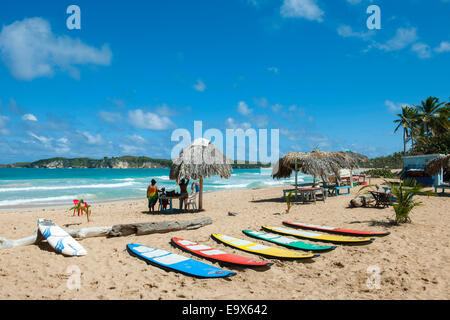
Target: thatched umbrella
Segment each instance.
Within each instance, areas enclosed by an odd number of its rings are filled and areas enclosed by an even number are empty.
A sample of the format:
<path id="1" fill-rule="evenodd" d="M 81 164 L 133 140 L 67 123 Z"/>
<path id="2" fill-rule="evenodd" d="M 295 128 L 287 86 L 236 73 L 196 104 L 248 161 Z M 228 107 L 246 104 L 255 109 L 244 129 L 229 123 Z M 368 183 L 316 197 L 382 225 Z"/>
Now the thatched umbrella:
<path id="1" fill-rule="evenodd" d="M 324 152 L 316 149 L 309 153 L 300 153 L 302 152 L 288 153 L 278 161 L 273 170 L 272 177 L 278 179 L 290 177 L 293 170 L 295 173 L 295 184 L 297 189 L 298 173 L 299 171 L 313 176 L 315 181 L 316 177 L 321 177 L 323 181 L 328 182 L 330 175 L 334 175 L 340 180 L 340 170 L 357 168 L 357 162 L 354 158 L 343 152 Z"/>
<path id="2" fill-rule="evenodd" d="M 431 176 L 440 173 L 441 169 L 447 169 L 447 171 L 450 167 L 450 154 L 447 155 L 438 157 L 433 159 L 426 165 L 425 169 L 425 173 Z"/>
<path id="3" fill-rule="evenodd" d="M 175 180 L 178 184 L 182 178 L 200 180 L 199 209 L 202 210 L 203 190 L 203 179 L 211 176 L 216 175 L 222 178 L 230 178 L 232 169 L 232 161 L 225 157 L 225 155 L 213 144 L 208 140 L 201 138 L 196 140 L 190 145 L 181 151 L 179 157 L 173 160 L 170 172 L 170 179 Z"/>

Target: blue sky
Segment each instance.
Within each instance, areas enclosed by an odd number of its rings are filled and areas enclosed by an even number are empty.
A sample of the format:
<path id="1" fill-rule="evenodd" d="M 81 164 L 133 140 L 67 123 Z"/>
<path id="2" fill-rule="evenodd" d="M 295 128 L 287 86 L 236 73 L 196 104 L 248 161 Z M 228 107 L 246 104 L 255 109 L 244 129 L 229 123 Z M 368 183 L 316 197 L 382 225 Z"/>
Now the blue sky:
<path id="1" fill-rule="evenodd" d="M 51 157 L 142 155 L 167 159 L 176 143 L 169 140 L 174 129 L 185 128 L 192 131 L 194 120 L 202 120 L 204 129 L 263 128 L 280 130 L 280 152 L 309 151 L 316 147 L 326 151 L 350 150 L 374 157 L 402 150 L 402 133 L 393 134 L 395 114 L 403 104 L 416 104 L 431 95 L 446 101 L 450 96 L 448 75 L 450 70 L 450 0 L 375 1 L 365 0 L 222 0 L 120 1 L 27 1 L 17 0 L 0 3 L 0 163 L 35 160 Z M 68 30 L 66 9 L 73 3 L 81 8 L 81 30 Z M 381 8 L 381 30 L 368 30 L 366 8 L 374 4 Z"/>

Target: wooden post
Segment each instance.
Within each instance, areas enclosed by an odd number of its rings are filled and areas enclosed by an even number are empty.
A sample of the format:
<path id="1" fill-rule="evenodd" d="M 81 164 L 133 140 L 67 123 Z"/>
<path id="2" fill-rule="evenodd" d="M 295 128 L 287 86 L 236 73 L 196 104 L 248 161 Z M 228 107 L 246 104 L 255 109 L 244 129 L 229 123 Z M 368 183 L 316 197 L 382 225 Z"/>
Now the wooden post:
<path id="1" fill-rule="evenodd" d="M 200 182 L 199 189 L 200 187 L 199 196 L 199 210 L 202 210 L 203 209 L 202 205 L 203 197 L 203 177 L 200 178 Z"/>
<path id="2" fill-rule="evenodd" d="M 352 169 L 350 169 L 350 188 L 353 188 L 353 176 Z"/>

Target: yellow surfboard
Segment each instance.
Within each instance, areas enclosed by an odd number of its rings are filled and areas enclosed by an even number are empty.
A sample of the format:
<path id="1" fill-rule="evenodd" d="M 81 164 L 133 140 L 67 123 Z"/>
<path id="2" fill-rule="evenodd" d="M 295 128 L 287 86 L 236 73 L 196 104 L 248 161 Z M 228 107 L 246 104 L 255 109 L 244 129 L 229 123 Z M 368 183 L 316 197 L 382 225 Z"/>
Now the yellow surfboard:
<path id="1" fill-rule="evenodd" d="M 291 250 L 272 247 L 266 246 L 261 244 L 224 235 L 218 234 L 212 234 L 211 237 L 216 240 L 232 247 L 248 252 L 256 254 L 274 258 L 293 259 L 307 259 L 320 256 L 310 253 L 301 253 Z"/>
<path id="2" fill-rule="evenodd" d="M 375 239 L 366 237 L 362 238 L 358 237 L 354 237 L 334 235 L 324 234 L 313 232 L 306 231 L 287 228 L 282 227 L 262 226 L 263 229 L 281 234 L 293 236 L 306 239 L 317 241 L 346 244 L 357 244 L 370 243 Z"/>

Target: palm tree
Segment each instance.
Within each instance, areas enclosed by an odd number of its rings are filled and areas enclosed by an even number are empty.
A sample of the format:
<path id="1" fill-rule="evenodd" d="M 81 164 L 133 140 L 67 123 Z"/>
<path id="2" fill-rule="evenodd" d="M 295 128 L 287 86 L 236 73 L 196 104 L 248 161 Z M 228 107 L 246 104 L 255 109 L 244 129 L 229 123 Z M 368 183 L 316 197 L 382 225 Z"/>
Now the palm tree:
<path id="1" fill-rule="evenodd" d="M 425 135 L 429 136 L 433 136 L 437 134 L 439 130 L 446 126 L 446 121 L 448 127 L 448 117 L 445 122 L 441 113 L 449 115 L 445 110 L 446 107 L 442 108 L 445 102 L 440 103 L 438 98 L 429 96 L 425 101 L 421 100 L 421 105 L 414 105 L 420 115 L 420 119 L 423 125 L 423 130 Z"/>
<path id="2" fill-rule="evenodd" d="M 397 127 L 395 128 L 394 132 L 396 132 L 401 128 L 403 128 L 403 135 L 404 155 L 406 152 L 406 144 L 408 140 L 412 138 L 414 133 L 412 132 L 415 130 L 414 125 L 417 119 L 417 114 L 415 111 L 415 109 L 409 106 L 403 106 L 402 108 L 402 112 L 398 114 L 397 113 L 398 119 L 393 121 L 395 122 L 393 123 L 398 123 Z"/>

